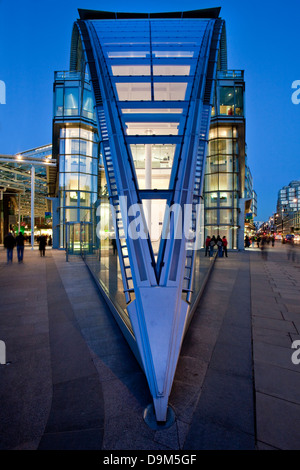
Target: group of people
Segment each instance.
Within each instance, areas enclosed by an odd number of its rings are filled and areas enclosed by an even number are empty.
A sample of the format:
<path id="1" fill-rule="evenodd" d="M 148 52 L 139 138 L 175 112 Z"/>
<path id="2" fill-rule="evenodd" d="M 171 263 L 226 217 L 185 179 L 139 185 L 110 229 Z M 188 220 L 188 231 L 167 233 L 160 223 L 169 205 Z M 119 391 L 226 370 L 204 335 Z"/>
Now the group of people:
<path id="1" fill-rule="evenodd" d="M 258 234 L 252 237 L 249 237 L 247 234 L 244 241 L 245 248 L 249 248 L 251 245 L 252 244 L 256 243 L 258 248 L 260 248 L 264 245 L 266 244 L 268 245 L 271 243 L 274 248 L 275 242 L 275 237 L 272 233 L 272 235 L 262 235 L 262 236 Z"/>
<path id="2" fill-rule="evenodd" d="M 214 251 L 214 247 L 217 246 L 218 253 L 218 257 L 224 257 L 222 256 L 228 257 L 227 248 L 228 242 L 225 235 L 221 240 L 221 238 L 219 234 L 216 238 L 213 234 L 213 237 L 207 236 L 205 243 L 205 256 L 213 257 Z"/>
<path id="3" fill-rule="evenodd" d="M 7 251 L 7 264 L 12 263 L 13 261 L 13 251 L 16 246 L 17 249 L 18 263 L 23 263 L 24 251 L 25 244 L 26 238 L 20 231 L 16 238 L 11 231 L 4 237 L 4 247 Z M 40 235 L 37 239 L 39 246 L 40 256 L 45 256 L 45 252 L 47 243 L 47 237 L 44 235 Z M 52 239 L 50 234 L 48 245 L 52 246 Z"/>

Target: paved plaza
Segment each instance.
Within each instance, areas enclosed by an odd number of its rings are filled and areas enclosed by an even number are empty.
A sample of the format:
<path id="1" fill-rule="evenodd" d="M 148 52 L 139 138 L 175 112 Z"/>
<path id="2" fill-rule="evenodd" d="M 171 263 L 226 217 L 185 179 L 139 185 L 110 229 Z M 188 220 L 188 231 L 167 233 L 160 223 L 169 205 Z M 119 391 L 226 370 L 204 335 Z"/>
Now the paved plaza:
<path id="1" fill-rule="evenodd" d="M 174 424 L 167 429 L 152 429 L 144 422 L 143 413 L 151 398 L 144 375 L 118 327 L 87 268 L 79 257 L 66 262 L 64 252 L 47 249 L 45 258 L 39 256 L 39 252 L 26 247 L 23 264 L 18 264 L 16 254 L 12 265 L 6 265 L 6 252 L 0 246 L 0 339 L 6 343 L 6 365 L 0 365 L 0 449 L 196 450 L 211 449 L 300 449 L 300 364 L 292 362 L 292 343 L 300 338 L 300 247 L 291 248 L 278 242 L 275 247 L 269 246 L 263 257 L 260 249 L 252 248 L 244 252 L 229 252 L 228 258 L 217 258 L 183 344 L 170 399 L 176 418 Z"/>

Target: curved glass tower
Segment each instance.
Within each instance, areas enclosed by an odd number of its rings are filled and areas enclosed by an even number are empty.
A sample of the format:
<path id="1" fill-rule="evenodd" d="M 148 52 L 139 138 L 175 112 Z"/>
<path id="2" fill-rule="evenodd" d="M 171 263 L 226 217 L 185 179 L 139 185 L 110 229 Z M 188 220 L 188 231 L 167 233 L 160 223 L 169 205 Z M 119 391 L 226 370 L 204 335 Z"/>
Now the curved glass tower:
<path id="1" fill-rule="evenodd" d="M 211 117 L 212 97 L 217 68 L 226 67 L 226 45 L 224 21 L 219 18 L 219 8 L 175 13 L 143 14 L 119 13 L 79 10 L 80 18 L 74 25 L 71 58 L 71 71 L 88 74 L 93 97 L 100 144 L 100 161 L 98 183 L 100 197 L 95 207 L 97 236 L 94 249 L 98 255 L 86 260 L 97 270 L 104 292 L 119 315 L 119 320 L 145 372 L 152 395 L 157 421 L 166 421 L 169 396 L 184 335 L 201 286 L 198 277 L 198 236 L 199 212 L 204 176 L 205 156 Z"/>

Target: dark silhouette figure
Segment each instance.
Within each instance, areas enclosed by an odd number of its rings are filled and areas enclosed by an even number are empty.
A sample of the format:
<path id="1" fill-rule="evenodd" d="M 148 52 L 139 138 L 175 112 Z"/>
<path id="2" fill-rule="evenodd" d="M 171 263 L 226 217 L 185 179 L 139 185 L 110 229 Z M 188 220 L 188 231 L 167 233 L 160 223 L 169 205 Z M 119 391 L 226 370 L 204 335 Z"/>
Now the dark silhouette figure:
<path id="1" fill-rule="evenodd" d="M 25 238 L 22 233 L 23 232 L 19 232 L 19 234 L 16 238 L 17 251 L 18 261 L 19 263 L 23 262 L 24 246 Z"/>
<path id="2" fill-rule="evenodd" d="M 250 240 L 248 236 L 249 235 L 246 235 L 245 240 L 245 248 L 249 248 L 250 246 Z"/>
<path id="3" fill-rule="evenodd" d="M 210 241 L 209 246 L 209 257 L 213 257 L 214 249 L 215 244 L 216 246 L 216 239 L 214 235 L 213 235 Z"/>
<path id="4" fill-rule="evenodd" d="M 218 250 L 218 257 L 223 257 L 223 245 L 220 235 L 218 235 L 216 241 L 217 246 Z"/>
<path id="5" fill-rule="evenodd" d="M 15 238 L 11 232 L 9 232 L 4 239 L 4 246 L 7 250 L 7 264 L 12 263 L 13 259 L 13 250 L 16 244 L 16 242 Z"/>
<path id="6" fill-rule="evenodd" d="M 47 243 L 46 237 L 44 235 L 40 235 L 42 236 L 39 236 L 38 240 L 39 242 L 39 246 L 40 256 L 45 256 L 46 243 Z"/>
<path id="7" fill-rule="evenodd" d="M 117 252 L 117 248 L 116 239 L 114 238 L 112 238 L 113 253 L 115 255 Z"/>
<path id="8" fill-rule="evenodd" d="M 264 261 L 267 261 L 268 257 L 268 250 L 267 252 L 268 247 L 267 238 L 264 236 L 263 235 L 261 242 L 261 254 Z"/>
<path id="9" fill-rule="evenodd" d="M 227 250 L 228 242 L 226 238 L 226 235 L 225 237 L 224 235 L 222 239 L 223 251 L 225 255 L 225 257 L 229 257 L 228 256 Z"/>
<path id="10" fill-rule="evenodd" d="M 211 240 L 210 236 L 207 236 L 205 243 L 205 255 L 206 257 L 209 253 L 209 248 L 210 240 Z"/>

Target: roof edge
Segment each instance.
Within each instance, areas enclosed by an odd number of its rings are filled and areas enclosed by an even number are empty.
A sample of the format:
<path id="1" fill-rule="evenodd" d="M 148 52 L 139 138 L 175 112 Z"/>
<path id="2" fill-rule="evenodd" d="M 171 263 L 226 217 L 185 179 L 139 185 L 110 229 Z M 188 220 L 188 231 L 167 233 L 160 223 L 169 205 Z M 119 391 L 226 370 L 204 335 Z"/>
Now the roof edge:
<path id="1" fill-rule="evenodd" d="M 202 9 L 177 12 L 146 13 L 136 12 L 137 13 L 115 12 L 97 10 L 77 9 L 81 20 L 96 20 L 119 19 L 167 19 L 176 18 L 185 19 L 189 18 L 200 19 L 217 19 L 220 13 L 221 7 L 214 8 Z"/>

